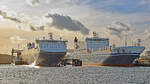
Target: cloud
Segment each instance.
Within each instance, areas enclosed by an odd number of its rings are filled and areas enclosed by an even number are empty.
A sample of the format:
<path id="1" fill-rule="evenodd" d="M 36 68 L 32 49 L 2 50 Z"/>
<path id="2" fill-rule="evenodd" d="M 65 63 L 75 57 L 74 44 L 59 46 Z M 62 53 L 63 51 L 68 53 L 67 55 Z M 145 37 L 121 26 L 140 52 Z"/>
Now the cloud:
<path id="1" fill-rule="evenodd" d="M 35 31 L 44 30 L 45 26 L 36 26 L 30 25 L 30 29 L 33 31 Z"/>
<path id="2" fill-rule="evenodd" d="M 26 3 L 31 6 L 35 6 L 39 5 L 40 1 L 41 0 L 26 0 Z"/>
<path id="3" fill-rule="evenodd" d="M 45 30 L 45 26 L 43 25 L 37 25 L 38 23 L 35 25 L 36 24 L 26 23 L 22 23 L 20 24 L 16 24 L 16 28 L 19 29 L 27 31 L 41 31 Z"/>
<path id="4" fill-rule="evenodd" d="M 64 29 L 72 31 L 79 31 L 83 34 L 85 35 L 89 34 L 89 29 L 85 27 L 82 23 L 76 20 L 74 20 L 69 16 L 65 16 L 57 14 L 50 14 L 50 13 L 46 16 L 44 17 L 45 19 L 38 17 L 36 19 L 34 18 L 30 18 L 30 20 L 26 20 L 25 17 L 22 17 L 20 20 L 18 16 L 17 17 L 9 16 L 8 17 L 8 13 L 1 10 L 0 11 L 0 15 L 5 19 L 7 19 L 12 21 L 16 23 L 16 27 L 19 29 L 27 30 L 36 31 L 43 30 L 41 31 L 45 30 L 45 27 L 47 23 L 50 29 L 50 27 L 53 27 L 59 29 Z M 41 23 L 38 22 L 42 21 L 41 22 Z M 43 23 L 45 24 L 42 24 Z"/>
<path id="5" fill-rule="evenodd" d="M 145 41 L 149 40 L 150 38 L 150 31 L 148 29 L 144 29 L 146 30 L 144 31 L 142 40 Z"/>
<path id="6" fill-rule="evenodd" d="M 13 21 L 17 23 L 22 23 L 22 21 L 20 19 L 13 16 L 8 16 L 8 13 L 3 11 L 4 10 L 0 10 L 0 15 L 5 19 L 7 19 Z"/>
<path id="7" fill-rule="evenodd" d="M 141 42 L 142 46 L 145 46 L 147 51 L 148 50 L 150 49 L 149 41 L 150 43 L 150 30 L 149 29 L 145 29 L 144 32 L 140 33 L 139 35 L 141 38 Z"/>
<path id="8" fill-rule="evenodd" d="M 66 15 L 68 15 L 78 20 L 78 19 L 87 27 L 94 30 L 101 29 L 105 27 L 110 24 L 111 24 L 112 21 L 118 21 L 127 22 L 131 23 L 132 27 L 138 30 L 140 30 L 141 33 L 143 29 L 142 28 L 144 27 L 143 23 L 139 25 L 135 23 L 144 22 L 148 20 L 149 20 L 149 13 L 146 15 L 145 16 L 146 11 L 142 12 L 140 12 L 124 13 L 127 11 L 123 10 L 122 9 L 122 7 L 126 9 L 131 10 L 139 11 L 140 8 L 136 7 L 138 5 L 134 5 L 132 4 L 136 4 L 140 1 L 132 1 L 126 2 L 121 0 L 119 3 L 116 3 L 116 0 L 104 0 L 100 1 L 86 0 L 81 1 L 79 0 L 73 1 L 75 0 L 48 0 L 50 2 L 46 4 L 44 3 L 46 0 L 40 0 L 38 1 L 40 5 L 38 7 L 34 7 L 32 8 L 26 5 L 23 5 L 27 3 L 25 3 L 22 5 L 23 1 L 19 1 L 15 0 L 11 2 L 15 5 L 9 4 L 3 4 L 9 6 L 6 8 L 13 8 L 14 11 L 17 11 L 21 13 L 23 12 L 27 16 L 33 15 L 34 16 L 38 16 L 40 17 L 47 12 L 51 11 L 54 13 Z M 5 2 L 6 3 L 12 3 L 5 0 L 0 3 L 1 4 Z M 120 10 L 124 11 L 125 12 L 120 13 Z M 147 2 L 150 0 L 142 0 Z M 148 9 L 150 8 L 145 8 L 144 6 L 144 9 Z M 109 8 L 114 10 L 108 10 Z M 18 8 L 22 10 L 17 10 Z M 30 28 L 29 24 L 28 27 L 29 28 Z M 13 6 L 16 5 L 18 6 Z M 33 0 L 29 0 L 31 1 Z M 129 3 L 131 2 L 131 4 Z M 81 12 L 82 10 L 82 14 Z M 148 25 L 150 25 L 149 23 Z M 15 3 L 16 2 L 18 3 Z M 118 6 L 115 6 L 116 5 Z M 114 11 L 115 10 L 117 11 Z"/>
<path id="9" fill-rule="evenodd" d="M 150 4 L 150 0 L 140 0 L 138 4 L 139 5 L 145 5 Z"/>
<path id="10" fill-rule="evenodd" d="M 9 38 L 10 39 L 12 43 L 17 44 L 22 42 L 26 40 L 27 39 L 24 39 L 19 36 L 16 35 Z"/>
<path id="11" fill-rule="evenodd" d="M 60 29 L 66 29 L 72 31 L 79 31 L 83 34 L 85 35 L 89 34 L 89 29 L 87 28 L 80 22 L 71 18 L 70 16 L 66 16 L 57 14 L 52 14 L 48 13 L 48 15 L 44 17 L 48 18 L 52 18 L 52 22 L 48 24 L 50 27 L 54 27 Z"/>
<path id="12" fill-rule="evenodd" d="M 109 25 L 107 29 L 110 30 L 110 34 L 115 35 L 121 39 L 122 39 L 123 35 L 126 34 L 130 31 L 130 27 L 126 24 L 121 22 L 116 21 L 118 22 L 113 22 L 110 26 Z"/>
<path id="13" fill-rule="evenodd" d="M 144 5 L 148 3 L 144 0 L 142 0 L 137 4 L 140 5 Z"/>
<path id="14" fill-rule="evenodd" d="M 37 24 L 35 25 L 29 21 L 27 21 L 23 16 L 21 19 L 17 16 L 18 17 L 10 16 L 9 16 L 8 12 L 4 12 L 3 10 L 0 10 L 0 15 L 4 18 L 2 19 L 7 19 L 12 21 L 16 23 L 16 27 L 19 29 L 28 30 L 35 31 L 44 30 L 45 25 L 44 27 L 44 25 L 39 25 L 41 26 L 37 25 L 38 24 L 40 23 L 35 23 Z M 26 17 L 27 17 L 27 16 L 26 15 Z M 29 17 L 28 16 L 28 18 L 29 18 Z"/>

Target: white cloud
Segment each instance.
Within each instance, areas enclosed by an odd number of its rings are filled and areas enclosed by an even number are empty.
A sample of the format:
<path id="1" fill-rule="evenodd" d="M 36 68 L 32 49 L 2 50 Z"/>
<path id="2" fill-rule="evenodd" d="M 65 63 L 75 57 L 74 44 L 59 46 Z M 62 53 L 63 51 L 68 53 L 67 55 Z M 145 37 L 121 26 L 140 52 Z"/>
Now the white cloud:
<path id="1" fill-rule="evenodd" d="M 56 14 L 50 14 L 49 12 L 47 16 L 44 17 L 48 19 L 51 18 L 52 20 L 51 24 L 50 22 L 48 22 L 48 26 L 57 28 L 63 30 L 61 29 L 66 29 L 72 31 L 79 31 L 83 34 L 85 35 L 89 34 L 89 29 L 84 26 L 81 22 L 73 19 L 69 16 L 67 16 Z"/>
<path id="2" fill-rule="evenodd" d="M 41 19 L 43 15 L 48 12 L 52 13 L 56 13 L 61 14 L 65 16 L 71 16 L 72 18 L 82 22 L 83 24 L 91 30 L 97 31 L 97 30 L 105 34 L 105 30 L 104 32 L 102 31 L 107 29 L 105 28 L 112 23 L 114 21 L 120 21 L 124 23 L 129 23 L 134 35 L 138 37 L 142 37 L 138 35 L 140 34 L 138 33 L 143 33 L 145 29 L 148 29 L 150 25 L 148 22 L 150 21 L 148 13 L 144 11 L 144 12 L 126 13 L 121 13 L 117 12 L 107 11 L 103 9 L 95 9 L 88 4 L 89 0 L 82 1 L 82 3 L 81 5 L 80 0 L 39 0 L 39 5 L 35 7 L 30 7 L 23 1 L 18 0 L 18 3 L 17 0 L 3 0 L 4 3 L 5 1 L 4 5 L 9 4 L 7 5 L 10 11 L 10 9 L 17 12 L 18 13 L 24 13 L 25 16 L 31 16 L 29 17 L 37 16 Z M 116 1 L 116 0 L 107 0 L 103 3 L 97 3 L 98 5 L 102 5 L 102 7 L 108 6 L 112 4 L 117 4 Z M 141 0 L 141 4 L 149 4 L 150 2 L 150 0 Z M 119 4 L 120 6 L 124 4 L 123 2 L 119 1 Z M 36 20 L 40 22 L 40 19 Z M 111 37 L 112 39 L 112 35 L 107 37 Z M 48 1 L 47 2 L 47 3 L 44 2 Z M 147 24 L 147 26 L 144 25 Z M 11 1 L 12 3 L 9 2 Z M 1 2 L 0 5 L 2 4 Z M 20 10 L 17 9 L 19 8 Z M 149 9 L 148 7 L 147 9 Z"/>
<path id="3" fill-rule="evenodd" d="M 19 36 L 15 36 L 17 35 L 11 37 L 8 39 L 10 39 L 12 43 L 17 44 L 18 44 L 26 40 L 27 39 L 24 39 Z"/>
<path id="4" fill-rule="evenodd" d="M 78 0 L 48 0 L 50 2 L 45 4 L 45 1 L 48 1 L 46 0 L 39 0 L 40 3 L 41 4 L 36 7 L 34 7 L 32 8 L 25 5 L 23 5 L 27 3 L 22 4 L 21 3 L 21 2 L 17 2 L 18 5 L 14 6 L 11 6 L 12 4 L 11 5 L 10 0 L 7 0 L 9 4 L 6 6 L 10 6 L 6 8 L 14 8 L 11 10 L 17 11 L 19 13 L 23 13 L 27 16 L 39 16 L 39 17 L 48 12 L 52 13 L 56 13 L 65 15 L 69 15 L 70 16 L 74 18 L 72 19 L 76 19 L 80 21 L 84 24 L 89 28 L 94 29 L 99 29 L 101 27 L 105 27 L 110 24 L 114 21 L 128 22 L 131 23 L 131 26 L 139 27 L 135 25 L 135 23 L 144 22 L 149 19 L 147 18 L 148 16 L 145 18 L 145 16 L 146 15 L 137 13 L 133 14 L 123 14 L 112 12 L 106 11 L 102 9 L 96 10 L 98 9 L 93 9 L 89 4 L 85 4 L 89 2 L 89 0 L 82 1 L 83 4 L 78 4 L 81 2 Z M 99 3 L 98 4 L 105 6 L 107 4 L 111 4 L 108 2 L 112 2 L 110 3 L 113 4 L 115 3 L 115 0 L 111 0 L 111 1 L 106 1 L 103 4 Z M 16 8 L 20 8 L 20 10 L 16 10 Z M 120 0 L 120 5 L 123 4 Z M 18 0 L 12 0 L 15 2 Z M 6 1 L 5 2 L 6 4 Z M 22 2 L 23 3 L 23 0 Z"/>
<path id="5" fill-rule="evenodd" d="M 137 4 L 140 5 L 145 5 L 150 4 L 150 0 L 139 0 L 141 1 Z"/>
<path id="6" fill-rule="evenodd" d="M 115 35 L 121 39 L 124 38 L 122 37 L 126 35 L 129 34 L 130 31 L 130 27 L 126 24 L 121 22 L 114 22 L 109 26 L 108 27 L 109 32 L 110 30 L 110 34 Z"/>
<path id="7" fill-rule="evenodd" d="M 31 6 L 38 6 L 40 2 L 38 1 L 40 0 L 26 0 L 26 3 Z"/>

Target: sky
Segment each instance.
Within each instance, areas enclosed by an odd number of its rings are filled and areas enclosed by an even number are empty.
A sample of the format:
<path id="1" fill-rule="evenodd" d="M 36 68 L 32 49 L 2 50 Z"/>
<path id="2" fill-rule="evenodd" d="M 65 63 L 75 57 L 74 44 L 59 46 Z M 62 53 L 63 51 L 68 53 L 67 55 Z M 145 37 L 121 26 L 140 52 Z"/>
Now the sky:
<path id="1" fill-rule="evenodd" d="M 143 43 L 143 45 L 148 45 L 148 41 L 150 38 L 150 33 L 149 35 L 150 29 L 150 13 L 150 0 L 1 0 L 0 5 L 0 40 L 1 40 L 0 44 L 3 44 L 2 49 L 6 49 L 6 41 L 7 43 L 7 49 L 9 43 L 11 48 L 12 47 L 16 47 L 16 45 L 22 42 L 27 41 L 33 40 L 35 38 L 40 37 L 44 35 L 49 32 L 53 32 L 57 37 L 61 36 L 67 39 L 71 40 L 76 35 L 80 37 L 84 38 L 84 36 L 90 36 L 92 31 L 97 31 L 101 38 L 102 37 L 106 37 L 110 38 L 111 42 L 115 44 L 118 44 L 123 45 L 124 34 L 125 35 L 127 34 L 129 38 L 128 38 L 130 45 L 132 42 L 130 40 L 135 41 L 140 38 L 142 39 Z M 11 40 L 19 40 L 16 44 L 15 42 Z M 4 14 L 4 12 L 6 13 L 8 14 Z"/>

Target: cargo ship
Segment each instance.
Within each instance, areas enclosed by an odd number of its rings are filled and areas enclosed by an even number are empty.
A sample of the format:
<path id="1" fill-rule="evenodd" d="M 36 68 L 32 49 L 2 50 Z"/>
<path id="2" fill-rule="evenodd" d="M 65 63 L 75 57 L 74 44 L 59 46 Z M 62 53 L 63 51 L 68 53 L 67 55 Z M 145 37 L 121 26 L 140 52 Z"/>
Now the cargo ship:
<path id="1" fill-rule="evenodd" d="M 115 47 L 115 45 L 111 46 L 109 44 L 109 38 L 100 38 L 96 32 L 93 32 L 93 37 L 87 38 L 86 37 L 85 41 L 78 41 L 77 37 L 75 37 L 74 41 L 75 45 L 75 49 L 72 49 L 68 50 L 68 58 L 73 59 L 81 59 L 83 63 L 83 65 L 89 65 L 112 66 L 131 66 L 135 65 L 133 63 L 136 58 L 139 58 L 140 54 L 144 51 L 145 47 L 141 46 L 140 45 L 140 40 L 137 44 L 139 45 L 133 46 L 125 46 Z"/>
<path id="2" fill-rule="evenodd" d="M 26 49 L 23 50 L 23 52 L 22 50 L 18 56 L 19 60 L 20 60 L 27 63 L 28 64 L 32 64 L 34 63 L 35 65 L 42 66 L 46 66 L 50 67 L 57 66 L 58 63 L 59 65 L 59 63 L 63 58 L 66 55 L 67 51 L 67 47 L 66 42 L 68 41 L 62 40 L 62 38 L 59 39 L 61 40 L 57 40 L 53 39 L 53 34 L 51 33 L 49 33 L 49 37 L 50 37 L 49 39 L 45 39 L 45 37 L 42 38 L 44 39 L 38 40 L 40 39 L 36 40 L 34 41 L 36 42 L 28 43 Z"/>

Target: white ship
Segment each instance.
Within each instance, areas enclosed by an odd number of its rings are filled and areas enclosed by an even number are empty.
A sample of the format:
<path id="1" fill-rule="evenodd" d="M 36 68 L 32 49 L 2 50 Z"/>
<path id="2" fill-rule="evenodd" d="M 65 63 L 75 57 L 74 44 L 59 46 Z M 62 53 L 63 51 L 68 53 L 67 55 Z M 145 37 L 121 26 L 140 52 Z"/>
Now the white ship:
<path id="1" fill-rule="evenodd" d="M 50 38 L 49 39 L 45 39 L 45 36 L 44 38 L 40 40 L 36 40 L 36 42 L 34 43 L 29 43 L 27 44 L 27 48 L 22 51 L 19 56 L 19 59 L 27 63 L 28 64 L 32 64 L 34 61 L 35 65 L 42 66 L 57 66 L 57 65 L 63 58 L 66 55 L 67 51 L 67 47 L 66 42 L 68 42 L 60 39 L 61 40 L 54 40 L 53 37 L 52 33 L 49 33 Z"/>
<path id="2" fill-rule="evenodd" d="M 109 44 L 109 39 L 107 38 L 99 38 L 97 34 L 95 33 L 93 33 L 93 37 L 89 38 L 87 38 L 86 37 L 85 42 L 79 42 L 77 38 L 75 38 L 75 48 L 77 49 L 70 50 L 68 51 L 69 55 L 69 58 L 74 59 L 81 59 L 84 65 L 94 65 L 111 66 L 132 66 L 135 59 L 138 58 L 139 58 L 140 54 L 144 51 L 145 47 L 139 45 L 135 46 L 123 46 L 119 47 L 111 46 Z M 81 46 L 85 45 L 85 47 L 81 49 L 80 46 L 81 44 Z"/>

